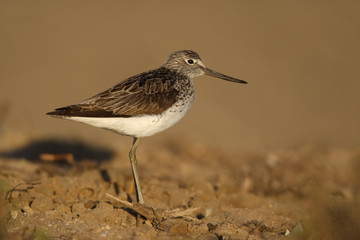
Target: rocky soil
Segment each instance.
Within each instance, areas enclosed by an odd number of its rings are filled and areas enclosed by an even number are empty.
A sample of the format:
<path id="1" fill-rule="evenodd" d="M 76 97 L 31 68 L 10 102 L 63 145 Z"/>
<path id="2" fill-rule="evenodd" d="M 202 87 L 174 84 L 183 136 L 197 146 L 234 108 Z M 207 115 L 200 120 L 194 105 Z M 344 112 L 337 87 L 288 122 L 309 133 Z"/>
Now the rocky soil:
<path id="1" fill-rule="evenodd" d="M 359 151 L 313 146 L 305 146 L 290 150 L 282 150 L 257 153 L 236 153 L 210 147 L 182 139 L 164 139 L 163 144 L 155 146 L 148 142 L 140 144 L 138 169 L 141 179 L 146 206 L 140 206 L 135 203 L 134 187 L 127 152 L 128 145 L 118 150 L 100 147 L 93 143 L 55 139 L 30 140 L 20 146 L 11 143 L 11 137 L 3 135 L 0 161 L 1 205 L 1 239 L 215 239 L 354 239 L 360 235 L 359 225 L 360 221 L 359 187 L 360 157 Z"/>

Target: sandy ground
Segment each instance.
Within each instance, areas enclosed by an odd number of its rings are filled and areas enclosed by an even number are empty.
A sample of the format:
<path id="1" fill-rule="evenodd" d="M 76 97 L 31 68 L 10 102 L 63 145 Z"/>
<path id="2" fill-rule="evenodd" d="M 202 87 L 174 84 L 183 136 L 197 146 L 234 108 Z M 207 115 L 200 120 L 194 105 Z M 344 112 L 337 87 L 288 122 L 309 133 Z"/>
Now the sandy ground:
<path id="1" fill-rule="evenodd" d="M 360 1 L 210 1 L 206 0 L 190 1 L 81 1 L 16 0 L 0 2 L 0 239 L 291 239 L 357 239 L 360 234 L 359 172 L 360 168 L 359 101 Z M 238 85 L 204 76 L 194 79 L 196 100 L 184 119 L 164 133 L 142 140 L 138 149 L 139 169 L 146 206 L 136 206 L 128 153 L 132 139 L 73 122 L 56 120 L 44 114 L 53 109 L 78 102 L 110 87 L 130 76 L 158 67 L 170 53 L 182 49 L 191 49 L 198 52 L 207 67 L 231 76 L 245 80 L 250 84 Z"/>
<path id="2" fill-rule="evenodd" d="M 7 150 L 2 149 L 0 161 L 1 204 L 1 239 L 354 239 L 359 233 L 359 190 L 360 182 L 358 178 L 360 163 L 359 151 L 310 146 L 304 146 L 293 150 L 242 154 L 223 151 L 183 139 L 167 138 L 156 148 L 147 142 L 143 142 L 139 150 L 139 170 L 146 206 L 139 206 L 133 203 L 135 198 L 131 173 L 125 145 L 120 150 L 100 147 L 94 143 L 62 139 L 45 139 L 35 140 L 25 139 L 16 134 L 4 133 L 0 139 L 2 146 L 7 146 Z M 11 148 L 9 142 L 24 142 L 20 146 Z M 139 213 L 142 217 L 137 219 Z"/>

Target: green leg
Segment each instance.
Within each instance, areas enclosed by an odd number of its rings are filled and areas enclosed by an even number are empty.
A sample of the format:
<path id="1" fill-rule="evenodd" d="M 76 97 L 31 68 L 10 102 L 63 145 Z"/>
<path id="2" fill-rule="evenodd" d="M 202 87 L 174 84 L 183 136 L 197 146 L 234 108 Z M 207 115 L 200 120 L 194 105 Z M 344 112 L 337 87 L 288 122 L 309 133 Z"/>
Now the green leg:
<path id="1" fill-rule="evenodd" d="M 136 167 L 137 166 L 136 151 L 138 145 L 140 141 L 140 138 L 138 138 L 134 137 L 134 138 L 131 150 L 130 149 L 129 156 L 131 165 L 135 184 L 135 188 L 136 192 L 137 202 L 141 204 L 144 204 L 144 200 L 143 198 L 139 180 Z"/>

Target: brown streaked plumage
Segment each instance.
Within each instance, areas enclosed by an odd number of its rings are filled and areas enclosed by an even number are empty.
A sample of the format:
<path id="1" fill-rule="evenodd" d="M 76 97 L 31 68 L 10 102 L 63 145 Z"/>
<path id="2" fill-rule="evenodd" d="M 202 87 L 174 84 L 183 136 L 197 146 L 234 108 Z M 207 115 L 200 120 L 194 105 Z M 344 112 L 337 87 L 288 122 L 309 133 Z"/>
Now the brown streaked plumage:
<path id="1" fill-rule="evenodd" d="M 100 93 L 79 103 L 56 109 L 55 111 L 46 114 L 61 118 L 68 119 L 111 130 L 123 135 L 133 136 L 134 140 L 129 155 L 134 178 L 137 201 L 143 205 L 144 202 L 136 169 L 136 150 L 141 137 L 150 136 L 166 129 L 178 122 L 190 108 L 195 96 L 195 92 L 192 80 L 193 78 L 204 74 L 233 82 L 242 83 L 246 83 L 245 81 L 230 77 L 209 69 L 204 66 L 199 55 L 193 51 L 189 50 L 183 50 L 172 53 L 162 65 L 160 68 L 139 74 L 129 78 L 111 88 Z"/>
<path id="2" fill-rule="evenodd" d="M 113 87 L 98 94 L 77 104 L 57 109 L 53 112 L 47 113 L 50 115 L 76 116 L 81 117 L 131 117 L 146 114 L 150 115 L 154 114 L 158 114 L 164 111 L 174 104 L 177 95 L 179 91 L 175 88 L 175 82 L 182 77 L 175 72 L 163 67 L 161 68 L 139 74 L 129 78 Z"/>

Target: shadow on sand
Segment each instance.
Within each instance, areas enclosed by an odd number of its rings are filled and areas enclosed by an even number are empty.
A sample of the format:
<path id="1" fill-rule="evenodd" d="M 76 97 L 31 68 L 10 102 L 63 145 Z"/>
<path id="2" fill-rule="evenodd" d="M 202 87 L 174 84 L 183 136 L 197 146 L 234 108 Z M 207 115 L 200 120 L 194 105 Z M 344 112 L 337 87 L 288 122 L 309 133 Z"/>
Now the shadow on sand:
<path id="1" fill-rule="evenodd" d="M 15 149 L 7 151 L 0 153 L 0 157 L 13 158 L 24 158 L 30 161 L 35 162 L 41 161 L 42 156 L 46 155 L 51 156 L 70 155 L 74 162 L 84 161 L 83 160 L 96 162 L 98 164 L 109 160 L 113 158 L 114 154 L 112 150 L 102 147 L 95 146 L 76 140 L 58 139 L 52 138 L 54 139 L 43 139 L 30 142 L 28 145 Z"/>

